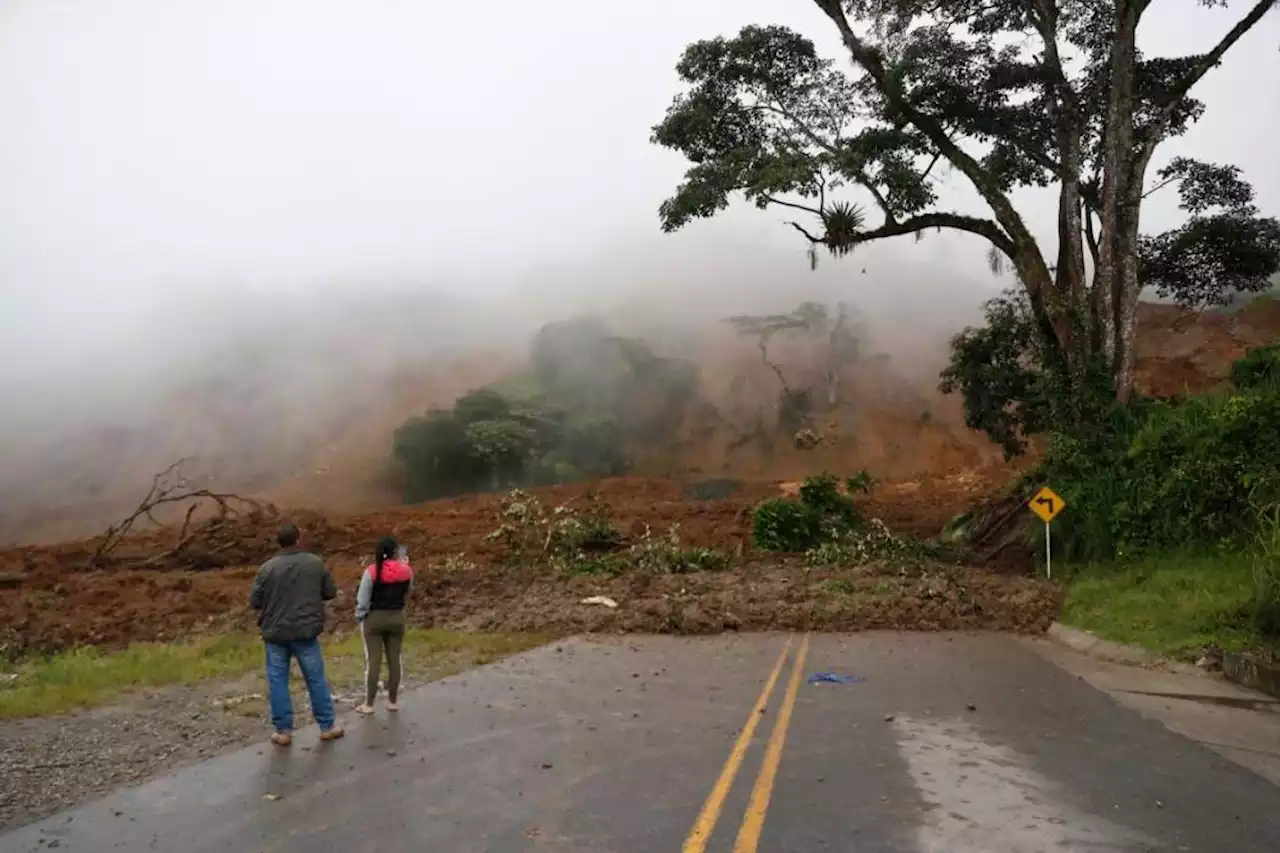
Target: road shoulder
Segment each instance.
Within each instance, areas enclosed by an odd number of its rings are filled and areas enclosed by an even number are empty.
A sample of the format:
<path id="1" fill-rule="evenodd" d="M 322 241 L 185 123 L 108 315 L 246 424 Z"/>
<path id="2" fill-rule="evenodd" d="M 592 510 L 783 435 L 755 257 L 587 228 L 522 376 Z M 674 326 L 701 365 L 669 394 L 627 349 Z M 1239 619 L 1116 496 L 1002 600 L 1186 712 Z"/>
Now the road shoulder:
<path id="1" fill-rule="evenodd" d="M 1280 701 L 1264 694 L 1243 688 L 1187 665 L 1161 661 L 1144 652 L 1112 654 L 1119 645 L 1097 639 L 1096 645 L 1078 641 L 1074 646 L 1061 641 L 1071 633 L 1058 631 L 1056 636 L 1018 639 L 1044 658 L 1110 696 L 1118 704 L 1157 721 L 1174 732 L 1213 749 L 1217 753 L 1280 786 Z"/>

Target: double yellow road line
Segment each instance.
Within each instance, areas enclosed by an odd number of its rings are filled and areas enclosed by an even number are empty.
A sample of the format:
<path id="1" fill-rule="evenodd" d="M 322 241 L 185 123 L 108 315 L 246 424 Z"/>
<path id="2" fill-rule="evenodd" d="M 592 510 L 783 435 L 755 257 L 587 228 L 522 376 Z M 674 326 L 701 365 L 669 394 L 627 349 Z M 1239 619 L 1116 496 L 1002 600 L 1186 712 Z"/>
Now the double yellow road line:
<path id="1" fill-rule="evenodd" d="M 786 689 L 743 820 L 740 826 L 732 853 L 755 853 L 760 837 L 783 751 L 809 645 L 809 637 L 806 633 L 800 644 Z M 708 842 L 716 826 L 725 801 L 748 750 L 756 728 L 775 688 L 792 646 L 792 639 L 788 639 L 757 700 L 682 848 L 682 853 L 705 853 Z"/>

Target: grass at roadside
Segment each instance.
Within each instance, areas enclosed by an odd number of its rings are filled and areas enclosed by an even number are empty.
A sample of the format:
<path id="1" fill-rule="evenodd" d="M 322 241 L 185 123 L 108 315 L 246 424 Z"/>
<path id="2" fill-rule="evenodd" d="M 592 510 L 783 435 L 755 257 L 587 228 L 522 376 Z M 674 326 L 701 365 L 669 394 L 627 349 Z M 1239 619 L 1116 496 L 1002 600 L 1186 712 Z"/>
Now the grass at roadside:
<path id="1" fill-rule="evenodd" d="M 473 633 L 425 629 L 410 629 L 406 636 L 403 652 L 403 666 L 415 681 L 438 679 L 470 667 L 483 665 L 548 642 L 550 637 L 531 634 Z M 358 633 L 334 640 L 326 646 L 326 668 L 330 681 L 337 683 L 359 682 L 363 677 L 364 659 L 362 642 Z"/>
<path id="2" fill-rule="evenodd" d="M 1253 629 L 1246 612 L 1254 590 L 1252 557 L 1246 553 L 1205 556 L 1168 555 L 1122 564 L 1095 564 L 1073 569 L 1062 621 L 1111 641 L 1140 646 L 1167 657 L 1185 659 L 1194 656 L 1207 645 L 1216 645 L 1228 651 L 1242 651 L 1263 646 L 1263 638 Z"/>
<path id="3" fill-rule="evenodd" d="M 0 682 L 0 719 L 44 716 L 103 705 L 131 691 L 237 678 L 262 668 L 262 641 L 255 635 L 237 634 L 196 638 L 183 644 L 141 643 L 119 651 L 104 651 L 91 647 L 78 648 L 47 657 L 29 659 L 16 665 L 17 679 Z M 546 642 L 546 637 L 522 634 L 467 633 L 437 630 L 412 629 L 405 641 L 405 667 L 417 682 L 443 677 L 471 666 L 481 665 Z M 325 639 L 325 651 L 329 680 L 344 683 L 359 679 L 364 666 L 362 644 L 358 634 Z"/>

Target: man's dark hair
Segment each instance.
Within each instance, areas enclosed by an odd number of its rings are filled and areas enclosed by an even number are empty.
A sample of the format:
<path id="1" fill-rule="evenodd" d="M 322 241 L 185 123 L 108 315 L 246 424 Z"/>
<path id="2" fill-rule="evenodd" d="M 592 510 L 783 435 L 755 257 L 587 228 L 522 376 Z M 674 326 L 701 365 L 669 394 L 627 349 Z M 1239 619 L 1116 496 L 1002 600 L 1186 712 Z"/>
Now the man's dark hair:
<path id="1" fill-rule="evenodd" d="M 295 546 L 299 539 L 299 531 L 296 525 L 292 523 L 287 523 L 280 527 L 277 534 L 277 541 L 281 548 L 290 548 Z"/>

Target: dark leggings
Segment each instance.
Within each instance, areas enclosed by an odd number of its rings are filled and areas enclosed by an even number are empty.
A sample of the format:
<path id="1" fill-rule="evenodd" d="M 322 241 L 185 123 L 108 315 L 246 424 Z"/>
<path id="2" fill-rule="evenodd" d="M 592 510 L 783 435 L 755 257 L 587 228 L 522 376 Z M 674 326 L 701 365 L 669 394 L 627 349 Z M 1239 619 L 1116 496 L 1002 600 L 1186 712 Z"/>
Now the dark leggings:
<path id="1" fill-rule="evenodd" d="M 401 675 L 401 654 L 405 628 L 405 615 L 403 610 L 389 611 L 374 610 L 367 615 L 362 626 L 366 657 L 366 704 L 372 705 L 375 700 L 384 650 L 387 659 L 388 669 L 387 689 L 389 701 L 393 703 L 397 702 Z"/>

